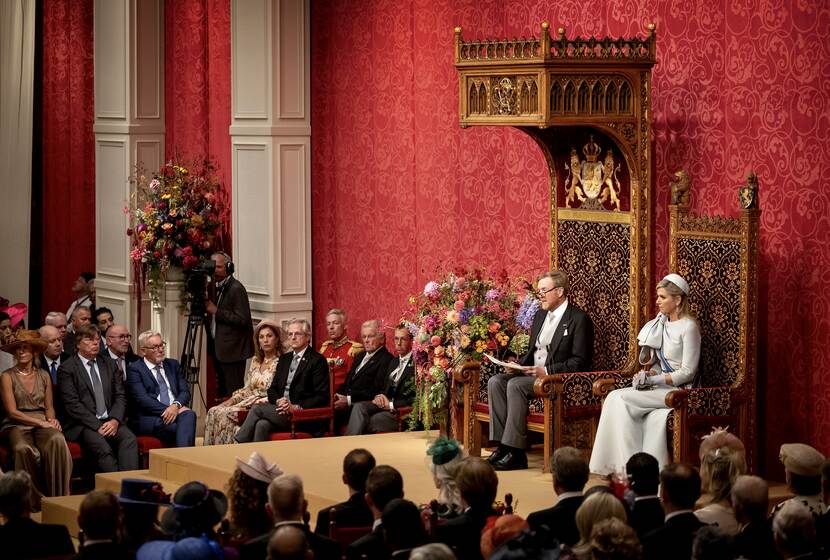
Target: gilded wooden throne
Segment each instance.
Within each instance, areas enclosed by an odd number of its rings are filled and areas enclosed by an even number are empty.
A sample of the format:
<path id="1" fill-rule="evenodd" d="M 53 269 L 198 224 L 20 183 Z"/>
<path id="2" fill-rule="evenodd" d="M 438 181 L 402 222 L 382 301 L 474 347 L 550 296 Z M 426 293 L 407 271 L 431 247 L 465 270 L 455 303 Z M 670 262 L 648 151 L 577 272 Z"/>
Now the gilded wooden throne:
<path id="1" fill-rule="evenodd" d="M 740 216 L 736 218 L 697 216 L 689 212 L 691 182 L 686 171 L 680 171 L 672 188 L 672 202 L 669 206 L 669 269 L 684 277 L 690 284 L 690 305 L 701 330 L 701 354 L 696 388 L 673 391 L 666 396 L 666 405 L 673 409 L 668 419 L 668 445 L 672 459 L 697 464 L 701 438 L 715 427 L 729 427 L 745 444 L 748 467 L 751 472 L 757 463 L 757 301 L 759 234 L 758 182 L 754 172 L 747 177 L 747 184 L 739 189 Z M 596 394 L 603 395 L 620 384 L 618 380 L 606 379 L 595 384 Z"/>
<path id="2" fill-rule="evenodd" d="M 600 378 L 628 378 L 637 368 L 636 336 L 639 328 L 648 318 L 649 303 L 652 296 L 649 228 L 652 193 L 651 92 L 651 70 L 656 61 L 655 25 L 648 25 L 646 38 L 567 39 L 563 28 L 551 39 L 547 22 L 542 22 L 540 38 L 502 40 L 464 41 L 459 27 L 455 31 L 455 61 L 459 74 L 461 126 L 514 126 L 533 137 L 547 160 L 550 176 L 550 266 L 567 271 L 571 285 L 570 300 L 591 315 L 595 330 L 594 372 L 551 375 L 536 381 L 537 399 L 529 403 L 528 430 L 544 433 L 544 470 L 554 445 L 571 444 L 586 450 L 591 448 L 602 403 L 592 386 Z M 475 455 L 480 453 L 483 422 L 489 422 L 486 381 L 496 370 L 474 363 L 461 368 L 453 377 L 461 385 L 459 433 L 467 449 Z"/>

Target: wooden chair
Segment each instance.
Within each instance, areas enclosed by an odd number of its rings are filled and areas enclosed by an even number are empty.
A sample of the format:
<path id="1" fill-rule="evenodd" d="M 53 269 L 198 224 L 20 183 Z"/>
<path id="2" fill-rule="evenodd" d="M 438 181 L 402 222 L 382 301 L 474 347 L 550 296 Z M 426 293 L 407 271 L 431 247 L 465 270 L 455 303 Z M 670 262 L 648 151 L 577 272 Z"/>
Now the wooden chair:
<path id="1" fill-rule="evenodd" d="M 671 270 L 683 276 L 690 284 L 690 306 L 697 319 L 702 336 L 699 369 L 695 388 L 672 391 L 666 396 L 666 405 L 673 409 L 668 419 L 668 445 L 673 460 L 697 463 L 701 438 L 717 426 L 728 426 L 745 444 L 748 467 L 751 472 L 757 465 L 757 325 L 758 246 L 760 213 L 757 202 L 757 177 L 752 173 L 747 179 L 747 185 L 740 189 L 740 216 L 736 218 L 696 216 L 689 213 L 689 198 L 676 200 L 670 205 L 669 256 Z M 596 394 L 605 395 L 618 385 L 610 380 L 597 382 L 595 389 Z"/>
<path id="2" fill-rule="evenodd" d="M 653 189 L 652 167 L 654 156 L 650 119 L 651 105 L 651 70 L 656 61 L 656 27 L 649 24 L 645 37 L 568 38 L 563 27 L 552 38 L 548 22 L 542 22 L 540 36 L 528 39 L 464 40 L 458 27 L 455 32 L 455 63 L 459 73 L 460 126 L 512 126 L 531 136 L 547 160 L 550 177 L 550 266 L 568 272 L 570 282 L 569 300 L 591 316 L 596 336 L 592 372 L 555 374 L 538 380 L 534 388 L 536 398 L 529 402 L 528 431 L 544 433 L 544 471 L 548 470 L 552 447 L 570 444 L 587 451 L 592 447 L 602 399 L 593 392 L 594 381 L 614 377 L 624 384 L 637 367 L 636 334 L 647 318 L 653 290 L 651 285 L 650 212 Z M 480 452 L 480 423 L 490 421 L 485 385 L 494 368 L 470 363 L 453 374 L 457 383 L 462 383 L 462 430 L 465 446 L 474 455 Z M 537 157 L 536 148 L 527 157 Z"/>
<path id="3" fill-rule="evenodd" d="M 170 447 L 169 445 L 160 439 L 152 436 L 136 436 L 139 453 L 140 463 L 142 469 L 147 469 L 149 466 L 149 454 L 150 450 Z"/>
<path id="4" fill-rule="evenodd" d="M 321 426 L 324 422 L 328 422 L 328 429 L 324 435 L 330 436 L 335 433 L 334 420 L 334 399 L 335 389 L 332 369 L 328 368 L 330 397 L 328 406 L 298 410 L 290 412 L 290 432 L 275 432 L 270 435 L 270 441 L 276 441 L 290 439 L 308 439 L 313 437 L 312 432 L 298 430 L 298 427 L 304 425 L 308 427 L 309 423 L 315 423 Z"/>

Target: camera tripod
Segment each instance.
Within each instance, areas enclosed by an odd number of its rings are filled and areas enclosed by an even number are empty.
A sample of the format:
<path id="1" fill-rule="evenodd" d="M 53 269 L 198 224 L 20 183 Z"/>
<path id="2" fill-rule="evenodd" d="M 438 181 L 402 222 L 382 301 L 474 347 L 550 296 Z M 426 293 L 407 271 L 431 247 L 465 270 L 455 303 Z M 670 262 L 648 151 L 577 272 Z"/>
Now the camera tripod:
<path id="1" fill-rule="evenodd" d="M 206 328 L 203 314 L 192 313 L 187 316 L 187 327 L 180 360 L 180 365 L 185 376 L 191 395 L 191 399 L 195 400 L 195 393 L 197 388 L 203 404 L 207 410 L 207 404 L 199 381 L 200 371 L 200 360 L 202 353 L 204 330 Z"/>

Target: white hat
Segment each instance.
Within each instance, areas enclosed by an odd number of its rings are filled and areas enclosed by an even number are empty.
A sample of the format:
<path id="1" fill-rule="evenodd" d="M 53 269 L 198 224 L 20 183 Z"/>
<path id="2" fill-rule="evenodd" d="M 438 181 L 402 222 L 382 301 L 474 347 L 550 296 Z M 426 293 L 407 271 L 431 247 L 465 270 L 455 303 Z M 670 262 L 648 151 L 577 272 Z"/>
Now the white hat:
<path id="1" fill-rule="evenodd" d="M 275 463 L 268 463 L 262 455 L 255 451 L 250 455 L 249 460 L 245 461 L 236 456 L 236 466 L 244 473 L 250 477 L 268 484 L 277 477 L 284 473 Z"/>
<path id="2" fill-rule="evenodd" d="M 681 276 L 675 273 L 671 273 L 663 277 L 663 280 L 670 282 L 675 285 L 683 291 L 687 296 L 690 295 L 690 291 L 689 286 L 686 280 Z"/>

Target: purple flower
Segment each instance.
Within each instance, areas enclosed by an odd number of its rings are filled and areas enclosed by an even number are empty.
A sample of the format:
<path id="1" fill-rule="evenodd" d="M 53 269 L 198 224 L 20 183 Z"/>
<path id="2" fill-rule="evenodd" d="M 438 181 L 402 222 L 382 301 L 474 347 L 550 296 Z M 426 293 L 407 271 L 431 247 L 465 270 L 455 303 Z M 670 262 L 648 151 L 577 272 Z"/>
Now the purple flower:
<path id="1" fill-rule="evenodd" d="M 431 332 L 435 330 L 438 326 L 438 318 L 432 315 L 430 315 L 424 318 L 424 328 L 428 331 L 426 332 Z"/>
<path id="2" fill-rule="evenodd" d="M 439 296 L 439 288 L 440 288 L 438 283 L 433 281 L 429 281 L 426 285 L 423 292 L 425 296 L 431 299 L 437 299 Z"/>
<path id="3" fill-rule="evenodd" d="M 489 302 L 497 301 L 503 297 L 499 289 L 494 288 L 487 291 L 485 295 L 485 300 Z"/>
<path id="4" fill-rule="evenodd" d="M 535 298 L 530 296 L 526 296 L 521 305 L 517 314 L 516 321 L 518 325 L 524 329 L 528 330 L 532 327 L 533 319 L 540 306 L 540 302 Z"/>
<path id="5" fill-rule="evenodd" d="M 460 324 L 467 324 L 470 318 L 474 315 L 475 311 L 474 308 L 467 307 L 460 310 Z"/>
<path id="6" fill-rule="evenodd" d="M 414 340 L 417 336 L 419 328 L 418 325 L 412 322 L 406 322 L 405 325 L 411 334 L 411 335 Z"/>

